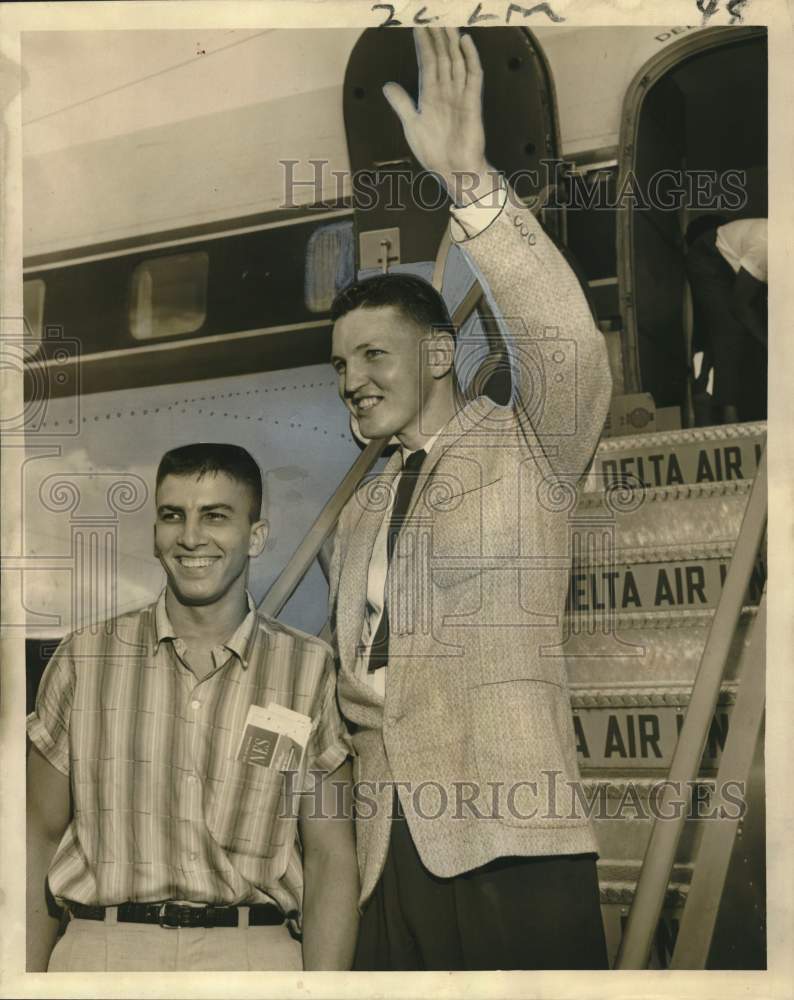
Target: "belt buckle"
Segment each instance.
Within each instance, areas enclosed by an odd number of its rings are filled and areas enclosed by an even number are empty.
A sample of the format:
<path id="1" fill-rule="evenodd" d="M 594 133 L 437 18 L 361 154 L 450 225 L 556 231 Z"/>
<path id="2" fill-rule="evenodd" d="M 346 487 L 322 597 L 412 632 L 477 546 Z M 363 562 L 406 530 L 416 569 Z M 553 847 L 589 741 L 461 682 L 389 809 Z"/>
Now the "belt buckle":
<path id="1" fill-rule="evenodd" d="M 160 904 L 158 912 L 158 923 L 161 928 L 172 929 L 178 929 L 180 925 L 179 916 L 176 916 L 176 922 L 165 922 L 167 918 L 168 907 L 176 905 L 170 901 L 166 901 Z"/>

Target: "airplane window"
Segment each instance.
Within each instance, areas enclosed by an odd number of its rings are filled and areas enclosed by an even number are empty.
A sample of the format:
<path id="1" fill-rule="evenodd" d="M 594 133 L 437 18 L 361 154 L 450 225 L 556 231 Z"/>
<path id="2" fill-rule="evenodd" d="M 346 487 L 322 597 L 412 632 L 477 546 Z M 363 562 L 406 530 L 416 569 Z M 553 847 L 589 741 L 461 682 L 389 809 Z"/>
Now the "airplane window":
<path id="1" fill-rule="evenodd" d="M 306 307 L 313 313 L 327 313 L 330 309 L 335 293 L 354 280 L 355 270 L 353 232 L 353 225 L 350 220 L 326 225 L 319 228 L 310 236 L 306 252 L 305 289 Z"/>
<path id="2" fill-rule="evenodd" d="M 41 343 L 42 331 L 44 302 L 46 286 L 44 280 L 36 278 L 28 280 L 23 282 L 23 308 L 25 323 L 25 339 L 31 341 L 31 347 L 36 347 Z"/>
<path id="3" fill-rule="evenodd" d="M 181 335 L 194 332 L 202 326 L 206 318 L 208 255 L 204 251 L 156 258 L 143 262 L 136 267 L 132 275 L 132 291 L 129 312 L 130 331 L 135 339 L 143 340 Z"/>

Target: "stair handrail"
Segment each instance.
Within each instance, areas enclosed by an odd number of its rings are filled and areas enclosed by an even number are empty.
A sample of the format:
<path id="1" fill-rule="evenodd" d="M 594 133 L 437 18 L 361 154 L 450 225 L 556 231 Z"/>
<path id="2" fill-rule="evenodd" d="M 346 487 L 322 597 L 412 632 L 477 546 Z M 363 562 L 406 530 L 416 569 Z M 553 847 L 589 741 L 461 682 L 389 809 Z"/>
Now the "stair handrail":
<path id="1" fill-rule="evenodd" d="M 736 814 L 732 811 L 719 816 L 718 822 L 708 822 L 698 846 L 696 860 L 670 962 L 670 969 L 706 969 L 721 909 L 721 904 L 737 838 L 745 813 Z M 756 754 L 764 748 L 758 744 L 762 737 L 765 700 L 766 594 L 764 589 L 743 654 L 740 677 L 726 742 L 721 754 L 715 785 L 716 795 L 712 802 L 712 808 L 724 808 L 723 792 L 729 782 L 737 782 L 746 790 Z M 748 806 L 746 794 L 743 805 Z"/>
<path id="2" fill-rule="evenodd" d="M 660 800 L 658 812 L 645 853 L 634 898 L 615 964 L 616 969 L 646 969 L 654 934 L 661 914 L 679 841 L 686 818 L 685 810 L 673 809 L 673 819 L 662 819 L 663 815 L 671 815 L 667 807 L 679 788 L 687 787 L 696 779 L 718 697 L 727 659 L 735 634 L 749 582 L 766 529 L 767 519 L 767 463 L 765 449 L 760 459 L 720 599 L 716 607 L 693 687 L 689 704 Z"/>
<path id="3" fill-rule="evenodd" d="M 295 550 L 284 568 L 267 592 L 258 609 L 270 617 L 277 617 L 311 566 L 334 527 L 344 506 L 362 480 L 377 462 L 387 444 L 387 439 L 374 439 L 368 443 L 352 465 Z"/>

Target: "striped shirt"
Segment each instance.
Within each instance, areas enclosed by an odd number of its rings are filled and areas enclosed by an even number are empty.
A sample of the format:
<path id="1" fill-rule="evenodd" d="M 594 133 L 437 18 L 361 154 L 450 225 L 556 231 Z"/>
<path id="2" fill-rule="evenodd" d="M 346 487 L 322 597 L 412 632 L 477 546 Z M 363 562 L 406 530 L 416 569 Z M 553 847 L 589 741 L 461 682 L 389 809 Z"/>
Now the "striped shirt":
<path id="1" fill-rule="evenodd" d="M 348 755 L 347 737 L 336 705 L 334 664 L 327 644 L 264 616 L 252 608 L 230 640 L 212 651 L 214 667 L 201 681 L 186 667 L 184 643 L 176 637 L 165 610 L 165 592 L 155 604 L 116 619 L 97 630 L 76 632 L 61 642 L 41 681 L 34 712 L 26 720 L 30 739 L 54 767 L 70 777 L 74 814 L 55 854 L 49 873 L 50 890 L 57 899 L 106 906 L 128 901 L 180 900 L 225 905 L 274 899 L 287 914 L 300 914 L 303 889 L 302 867 L 297 832 L 299 777 L 235 760 L 249 706 L 277 703 L 313 719 L 306 757 L 308 770 L 334 771 Z"/>

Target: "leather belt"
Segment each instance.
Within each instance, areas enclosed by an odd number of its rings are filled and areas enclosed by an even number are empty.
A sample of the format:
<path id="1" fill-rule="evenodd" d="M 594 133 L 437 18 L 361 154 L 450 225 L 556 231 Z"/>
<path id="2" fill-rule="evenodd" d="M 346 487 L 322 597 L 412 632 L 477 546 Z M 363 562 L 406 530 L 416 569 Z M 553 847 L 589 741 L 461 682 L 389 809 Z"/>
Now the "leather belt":
<path id="1" fill-rule="evenodd" d="M 187 906 L 167 901 L 158 903 L 143 903 L 127 902 L 117 906 L 117 921 L 121 923 L 130 922 L 134 923 L 155 924 L 165 928 L 187 928 L 238 927 L 240 906 Z M 285 916 L 276 904 L 254 904 L 246 908 L 249 914 L 248 926 L 280 925 L 285 922 Z M 66 907 L 75 918 L 101 921 L 105 920 L 106 908 L 101 906 L 89 906 L 71 901 Z"/>

